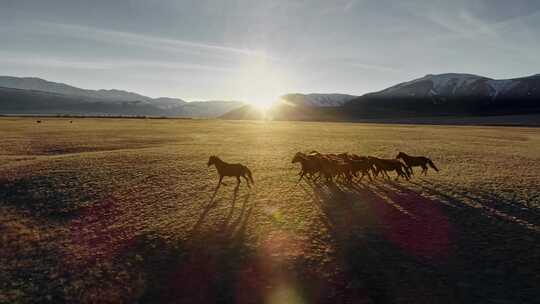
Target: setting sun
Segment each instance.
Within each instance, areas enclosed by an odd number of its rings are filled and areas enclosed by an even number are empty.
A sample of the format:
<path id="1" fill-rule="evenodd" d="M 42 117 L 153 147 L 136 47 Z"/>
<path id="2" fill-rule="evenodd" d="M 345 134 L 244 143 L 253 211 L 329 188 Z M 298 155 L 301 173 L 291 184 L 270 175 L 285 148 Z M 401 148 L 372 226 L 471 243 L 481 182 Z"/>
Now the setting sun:
<path id="1" fill-rule="evenodd" d="M 274 60 L 266 56 L 261 55 L 251 59 L 242 66 L 234 81 L 234 89 L 243 101 L 262 110 L 266 110 L 272 106 L 286 90 L 287 83 L 290 82 L 284 70 L 274 63 Z"/>

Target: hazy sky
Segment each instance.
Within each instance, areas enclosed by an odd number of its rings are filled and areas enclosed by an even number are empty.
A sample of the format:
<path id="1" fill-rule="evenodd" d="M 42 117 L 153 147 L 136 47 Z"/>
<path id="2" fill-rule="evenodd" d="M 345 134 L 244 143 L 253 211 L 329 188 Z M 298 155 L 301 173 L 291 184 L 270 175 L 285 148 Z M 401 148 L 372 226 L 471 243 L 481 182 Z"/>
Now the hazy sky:
<path id="1" fill-rule="evenodd" d="M 134 91 L 151 96 L 166 96 L 183 98 L 187 100 L 226 99 L 251 99 L 261 102 L 289 92 L 332 92 L 362 94 L 430 73 L 465 72 L 496 78 L 507 78 L 540 73 L 540 0 L 454 0 L 448 1 L 426 0 L 391 1 L 385 0 L 330 0 L 310 1 L 288 0 L 277 1 L 265 0 L 178 1 L 168 0 L 97 0 L 87 1 L 65 0 L 0 0 L 0 75 L 35 76 L 87 88 L 115 88 Z"/>

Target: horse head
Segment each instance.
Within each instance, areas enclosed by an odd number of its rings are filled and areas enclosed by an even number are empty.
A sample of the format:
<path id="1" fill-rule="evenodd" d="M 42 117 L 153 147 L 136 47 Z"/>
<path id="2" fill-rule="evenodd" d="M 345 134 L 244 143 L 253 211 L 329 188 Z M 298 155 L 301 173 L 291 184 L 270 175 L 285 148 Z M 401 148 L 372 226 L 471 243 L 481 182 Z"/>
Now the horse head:
<path id="1" fill-rule="evenodd" d="M 395 158 L 398 159 L 403 158 L 405 155 L 406 154 L 400 151 Z"/>
<path id="2" fill-rule="evenodd" d="M 213 156 L 210 156 L 207 164 L 209 168 L 211 165 L 215 165 L 215 164 L 218 158 L 216 156 L 212 155 Z"/>
<path id="3" fill-rule="evenodd" d="M 300 162 L 303 158 L 303 153 L 301 152 L 297 152 L 293 158 L 291 162 L 291 163 L 295 163 Z"/>

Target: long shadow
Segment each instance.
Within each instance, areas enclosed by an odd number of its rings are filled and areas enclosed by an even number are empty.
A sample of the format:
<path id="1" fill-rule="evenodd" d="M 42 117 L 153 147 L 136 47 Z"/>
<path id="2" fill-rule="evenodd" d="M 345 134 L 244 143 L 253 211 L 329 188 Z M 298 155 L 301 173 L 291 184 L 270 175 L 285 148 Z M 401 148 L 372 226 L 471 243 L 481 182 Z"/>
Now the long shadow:
<path id="1" fill-rule="evenodd" d="M 253 264 L 256 254 L 253 250 L 246 245 L 246 228 L 252 213 L 254 205 L 249 203 L 250 193 L 246 194 L 243 200 L 238 215 L 234 216 L 238 192 L 237 187 L 233 193 L 230 210 L 222 222 L 204 229 L 201 227 L 208 214 L 217 204 L 213 197 L 204 209 L 195 225 L 189 238 L 172 242 L 164 240 L 158 235 L 143 235 L 135 239 L 132 245 L 125 249 L 122 259 L 132 265 L 143 277 L 145 287 L 134 301 L 144 303 L 236 303 L 241 295 L 239 291 L 246 282 L 245 272 L 246 265 Z M 251 294 L 251 299 L 255 302 L 263 302 L 262 295 Z"/>
<path id="2" fill-rule="evenodd" d="M 460 196 L 475 202 L 483 206 L 497 211 L 503 214 L 520 219 L 538 227 L 540 224 L 540 213 L 538 209 L 518 203 L 513 202 L 483 190 L 477 189 L 467 189 L 457 186 L 452 187 L 456 189 L 459 189 L 461 193 Z M 442 197 L 450 201 L 461 201 L 458 197 L 447 194 L 438 189 L 440 186 L 424 179 L 420 180 L 422 182 L 412 181 L 413 184 L 420 187 L 425 191 L 437 196 Z"/>
<path id="3" fill-rule="evenodd" d="M 220 187 L 219 184 L 213 193 L 210 200 L 205 207 L 199 217 L 196 223 L 193 227 L 190 234 L 192 236 L 198 232 L 205 220 L 209 212 L 216 207 L 217 207 L 218 201 L 215 200 L 215 197 Z M 235 187 L 233 191 L 233 197 L 232 197 L 230 210 L 224 222 L 224 226 L 229 222 L 234 212 L 236 203 L 238 196 L 239 187 Z M 248 193 L 244 202 L 242 212 L 244 211 L 245 204 L 249 198 L 250 193 Z"/>
<path id="4" fill-rule="evenodd" d="M 535 282 L 538 283 L 540 248 L 538 244 L 540 237 L 538 231 L 525 227 L 517 222 L 504 217 L 497 217 L 492 214 L 481 209 L 469 207 L 462 202 L 463 209 L 459 210 L 440 207 L 446 216 L 454 231 L 455 254 L 456 262 L 452 264 L 452 269 L 461 269 L 460 273 L 455 273 L 456 281 L 463 273 L 468 278 L 468 282 L 475 288 L 475 293 L 492 297 L 498 300 L 504 300 L 516 302 L 530 302 L 539 294 L 535 287 Z M 390 191 L 392 199 L 407 203 L 416 210 L 426 209 L 426 204 L 419 201 L 420 194 L 401 186 L 395 186 L 399 191 Z M 424 202 L 437 205 L 437 201 L 428 201 Z"/>
<path id="5" fill-rule="evenodd" d="M 231 223 L 231 220 L 234 214 L 235 210 L 235 205 L 236 199 L 235 199 L 234 199 L 229 212 L 222 224 L 222 231 L 231 231 L 235 229 L 243 220 L 246 212 L 246 207 L 250 197 L 250 193 L 249 193 L 245 195 L 245 196 L 240 209 L 240 213 L 235 221 Z M 250 212 L 253 207 L 254 206 L 250 206 Z M 235 197 L 236 198 L 236 194 Z"/>
<path id="6" fill-rule="evenodd" d="M 426 197 L 397 183 L 391 182 L 376 182 L 371 184 L 331 185 L 310 185 L 315 203 L 319 206 L 339 250 L 342 266 L 346 273 L 346 281 L 354 283 L 352 288 L 347 288 L 344 296 L 350 303 L 366 297 L 374 303 L 412 302 L 417 303 L 473 303 L 502 302 L 521 303 L 534 302 L 540 294 L 535 286 L 538 281 L 540 249 L 538 233 L 517 224 L 494 217 L 455 199 L 448 205 Z"/>
<path id="7" fill-rule="evenodd" d="M 343 301 L 352 303 L 366 301 L 377 303 L 413 302 L 418 303 L 444 303 L 453 298 L 454 290 L 445 283 L 445 278 L 433 271 L 433 266 L 421 259 L 406 252 L 395 237 L 401 229 L 408 226 L 415 221 L 413 217 L 388 202 L 374 191 L 370 186 L 350 185 L 329 185 L 322 189 L 318 187 L 313 189 L 316 198 L 315 202 L 319 205 L 323 214 L 328 220 L 332 235 L 338 249 L 338 258 L 346 275 L 347 287 L 344 291 Z"/>

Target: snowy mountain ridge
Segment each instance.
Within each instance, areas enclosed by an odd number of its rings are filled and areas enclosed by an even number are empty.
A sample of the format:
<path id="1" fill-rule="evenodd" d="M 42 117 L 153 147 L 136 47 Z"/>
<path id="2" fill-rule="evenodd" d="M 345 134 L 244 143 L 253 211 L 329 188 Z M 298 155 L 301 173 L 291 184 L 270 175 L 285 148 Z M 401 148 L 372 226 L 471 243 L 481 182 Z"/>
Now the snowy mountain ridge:
<path id="1" fill-rule="evenodd" d="M 401 83 L 378 92 L 366 94 L 367 96 L 388 97 L 452 97 L 475 96 L 486 96 L 494 100 L 501 96 L 527 96 L 535 93 L 538 88 L 537 81 L 538 75 L 527 77 L 511 79 L 502 79 L 498 80 L 471 74 L 448 73 L 444 74 L 429 74 L 423 77 L 406 82 Z"/>

